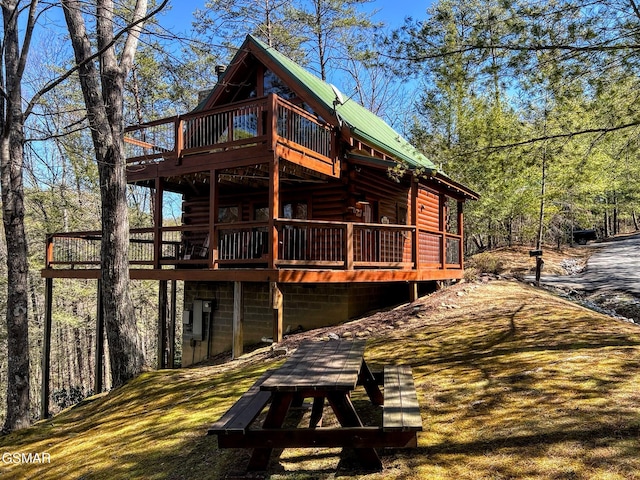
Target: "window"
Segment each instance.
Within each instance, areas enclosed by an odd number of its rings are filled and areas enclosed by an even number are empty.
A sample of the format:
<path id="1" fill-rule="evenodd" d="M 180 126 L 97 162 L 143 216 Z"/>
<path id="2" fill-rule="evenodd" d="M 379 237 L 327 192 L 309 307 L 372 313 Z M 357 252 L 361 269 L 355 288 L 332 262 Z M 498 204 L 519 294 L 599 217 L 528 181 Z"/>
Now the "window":
<path id="1" fill-rule="evenodd" d="M 408 216 L 408 210 L 406 206 L 397 204 L 397 223 L 400 225 L 405 225 L 407 224 Z"/>
<path id="2" fill-rule="evenodd" d="M 218 223 L 234 223 L 240 221 L 239 212 L 239 206 L 227 206 L 223 207 L 218 207 Z"/>
<path id="3" fill-rule="evenodd" d="M 296 96 L 294 92 L 278 77 L 274 73 L 269 70 L 265 70 L 264 75 L 264 94 L 265 96 L 273 93 L 282 98 L 289 100 Z"/>
<path id="4" fill-rule="evenodd" d="M 269 221 L 270 217 L 269 212 L 269 208 L 268 206 L 260 205 L 254 205 L 253 218 L 253 220 L 258 221 Z"/>
<path id="5" fill-rule="evenodd" d="M 358 201 L 356 204 L 356 209 L 361 212 L 361 218 L 362 222 L 367 223 L 372 223 L 376 221 L 378 208 L 377 202 L 363 201 Z"/>
<path id="6" fill-rule="evenodd" d="M 290 219 L 308 220 L 308 208 L 306 200 L 305 202 L 291 202 L 283 204 L 283 218 Z"/>
<path id="7" fill-rule="evenodd" d="M 446 232 L 454 234 L 460 234 L 459 228 L 458 217 L 458 201 L 450 197 L 446 197 L 445 205 L 446 211 Z"/>

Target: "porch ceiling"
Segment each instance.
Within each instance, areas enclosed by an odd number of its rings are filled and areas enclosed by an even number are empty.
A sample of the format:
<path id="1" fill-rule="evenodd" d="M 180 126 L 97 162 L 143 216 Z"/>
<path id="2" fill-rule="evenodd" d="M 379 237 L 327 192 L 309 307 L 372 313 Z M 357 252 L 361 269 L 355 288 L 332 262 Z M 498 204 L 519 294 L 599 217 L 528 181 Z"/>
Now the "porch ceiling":
<path id="1" fill-rule="evenodd" d="M 219 184 L 230 186 L 240 186 L 258 189 L 267 189 L 269 184 L 269 164 L 257 164 L 223 169 L 219 171 Z M 298 185 L 322 183 L 327 183 L 330 179 L 325 175 L 305 167 L 294 164 L 281 159 L 280 166 L 280 184 Z M 172 177 L 166 177 L 165 182 L 165 190 L 183 193 L 203 193 L 208 192 L 208 186 L 210 182 L 210 172 L 199 172 Z"/>

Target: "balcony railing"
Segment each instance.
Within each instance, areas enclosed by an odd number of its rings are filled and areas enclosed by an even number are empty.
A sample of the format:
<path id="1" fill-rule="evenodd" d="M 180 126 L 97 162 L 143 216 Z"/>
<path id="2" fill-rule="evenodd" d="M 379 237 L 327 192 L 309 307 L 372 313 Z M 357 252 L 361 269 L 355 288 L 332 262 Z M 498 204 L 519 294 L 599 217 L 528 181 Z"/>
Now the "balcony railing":
<path id="1" fill-rule="evenodd" d="M 267 97 L 239 102 L 217 108 L 159 120 L 126 128 L 125 138 L 128 163 L 134 165 L 180 158 L 190 155 L 207 152 L 214 153 L 262 145 L 270 149 L 278 143 L 327 164 L 333 165 L 332 150 L 333 134 L 331 128 L 306 111 L 272 94 Z"/>
<path id="2" fill-rule="evenodd" d="M 461 268 L 462 248 L 460 235 L 429 231 L 405 225 L 371 224 L 304 220 L 278 219 L 274 223 L 277 234 L 277 253 L 272 260 L 272 244 L 268 222 L 242 222 L 216 225 L 211 233 L 208 225 L 134 229 L 130 233 L 129 261 L 131 265 L 149 268 L 179 268 L 191 265 L 203 268 L 264 268 L 270 265 L 280 268 L 318 268 L 343 270 L 362 269 L 428 269 Z M 87 232 L 59 233 L 49 235 L 47 242 L 46 268 L 98 268 L 100 263 L 101 232 Z M 416 253 L 413 245 L 419 246 Z"/>

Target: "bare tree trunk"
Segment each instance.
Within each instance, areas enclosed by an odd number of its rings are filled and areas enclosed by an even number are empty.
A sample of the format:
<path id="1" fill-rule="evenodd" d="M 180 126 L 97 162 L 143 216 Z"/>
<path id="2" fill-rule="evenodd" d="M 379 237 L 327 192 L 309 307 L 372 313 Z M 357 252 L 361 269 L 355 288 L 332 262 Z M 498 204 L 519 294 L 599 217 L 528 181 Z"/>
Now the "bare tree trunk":
<path id="1" fill-rule="evenodd" d="M 68 324 L 65 324 L 63 331 L 63 339 L 64 356 L 66 367 L 66 387 L 67 393 L 70 393 L 71 389 L 75 382 L 75 366 L 72 347 L 71 342 L 71 336 L 70 332 L 71 328 Z"/>
<path id="2" fill-rule="evenodd" d="M 101 255 L 102 261 L 103 303 L 105 311 L 105 322 L 107 339 L 111 353 L 111 369 L 114 386 L 118 386 L 139 374 L 142 369 L 144 361 L 133 307 L 129 294 L 128 246 L 129 240 L 129 225 L 126 198 L 126 179 L 124 157 L 122 150 L 113 145 L 108 149 L 96 148 L 96 157 L 98 162 L 102 188 L 102 242 Z"/>
<path id="3" fill-rule="evenodd" d="M 541 182 L 540 205 L 539 213 L 538 232 L 536 243 L 536 250 L 540 250 L 542 245 L 544 232 L 544 212 L 545 206 L 546 184 L 546 146 L 545 149 L 545 153 L 543 153 L 542 170 Z"/>
<path id="4" fill-rule="evenodd" d="M 55 347 L 56 357 L 56 382 L 57 382 L 51 390 L 54 391 L 62 389 L 64 381 L 63 380 L 63 370 L 62 366 L 64 354 L 63 352 L 63 348 L 62 327 L 58 321 L 56 327 L 57 332 L 56 337 L 57 342 Z"/>
<path id="5" fill-rule="evenodd" d="M 92 331 L 90 327 L 93 323 L 90 314 L 86 318 L 82 336 L 84 340 L 84 349 L 86 352 L 86 356 L 87 380 L 86 391 L 89 392 L 93 391 L 94 379 L 93 346 L 93 340 Z"/>
<path id="6" fill-rule="evenodd" d="M 326 63 L 324 43 L 321 26 L 323 22 L 322 13 L 322 4 L 320 1 L 316 1 L 314 7 L 315 5 L 316 35 L 316 39 L 318 50 L 318 55 L 320 71 L 320 76 L 322 80 L 326 80 Z"/>
<path id="7" fill-rule="evenodd" d="M 3 219 L 7 251 L 7 340 L 8 373 L 7 378 L 7 410 L 3 431 L 9 431 L 29 426 L 30 421 L 29 417 L 30 395 L 28 311 L 28 276 L 27 247 L 24 226 L 24 191 L 23 186 L 24 116 L 22 110 L 21 78 L 24 67 L 21 55 L 19 38 L 18 21 L 18 0 L 9 0 L 1 3 L 4 23 L 3 53 L 4 59 L 4 70 L 1 82 L 3 92 L 0 108 L 3 114 L 0 127 L 0 187 L 2 191 Z"/>
<path id="8" fill-rule="evenodd" d="M 26 427 L 30 424 L 29 415 L 30 398 L 29 391 L 30 378 L 29 369 L 28 293 L 27 277 L 28 271 L 26 238 L 24 228 L 24 212 L 22 178 L 22 137 L 20 133 L 13 132 L 2 139 L 2 158 L 8 160 L 8 166 L 3 160 L 2 167 L 2 189 L 3 217 L 7 250 L 7 282 L 8 286 L 7 299 L 7 356 L 8 360 L 7 389 L 7 412 L 3 430 L 9 431 Z"/>
<path id="9" fill-rule="evenodd" d="M 82 347 L 82 342 L 80 334 L 80 327 L 74 327 L 73 330 L 76 360 L 78 371 L 77 381 L 83 392 L 85 391 L 85 386 L 84 365 Z"/>
<path id="10" fill-rule="evenodd" d="M 114 2 L 110 0 L 97 0 L 95 16 L 96 22 L 96 36 L 100 68 L 99 72 L 93 61 L 92 43 L 86 28 L 82 10 L 84 3 L 80 0 L 62 0 L 65 17 L 72 43 L 90 126 L 101 185 L 102 215 L 101 267 L 102 277 L 102 300 L 105 313 L 105 322 L 113 386 L 121 385 L 141 372 L 144 362 L 144 358 L 129 290 L 130 281 L 128 264 L 129 220 L 126 197 L 126 160 L 124 150 L 123 91 L 125 79 L 131 68 L 141 28 L 147 12 L 147 0 L 137 0 L 124 44 L 118 48 L 121 57 L 117 57 L 115 42 Z M 166 0 L 157 7 L 157 12 L 167 4 Z"/>
<path id="11" fill-rule="evenodd" d="M 619 230 L 618 208 L 618 197 L 615 191 L 614 192 L 613 204 L 612 227 L 613 235 L 616 235 L 620 233 Z"/>
<path id="12" fill-rule="evenodd" d="M 547 163 L 547 148 L 546 141 L 543 147 L 542 158 L 541 185 L 539 218 L 538 227 L 538 233 L 536 243 L 536 250 L 540 250 L 542 246 L 544 234 L 544 215 L 546 196 L 546 185 Z M 545 106 L 544 119 L 544 124 L 543 131 L 545 137 L 547 130 L 547 111 Z"/>

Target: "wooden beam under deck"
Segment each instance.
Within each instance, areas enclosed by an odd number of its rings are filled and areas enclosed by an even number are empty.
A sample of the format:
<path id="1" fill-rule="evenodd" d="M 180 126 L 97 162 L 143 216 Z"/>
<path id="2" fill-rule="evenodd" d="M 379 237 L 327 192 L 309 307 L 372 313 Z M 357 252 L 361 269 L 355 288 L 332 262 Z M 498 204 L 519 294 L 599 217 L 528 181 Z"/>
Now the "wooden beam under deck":
<path id="1" fill-rule="evenodd" d="M 413 270 L 336 270 L 332 271 L 328 270 L 281 270 L 278 271 L 278 282 L 283 283 L 372 283 L 379 282 L 383 283 L 396 282 L 430 281 L 439 280 L 461 279 L 464 273 L 463 270 L 456 271 L 449 269 L 445 271 L 439 270 L 423 270 L 419 271 Z"/>
<path id="2" fill-rule="evenodd" d="M 321 160 L 317 155 L 315 156 L 308 154 L 313 152 L 306 153 L 303 151 L 298 151 L 285 145 L 278 144 L 276 151 L 277 155 L 281 158 L 295 164 L 334 178 L 340 178 L 340 166 L 339 162 L 334 162 L 330 163 L 326 161 Z"/>
<path id="3" fill-rule="evenodd" d="M 351 270 L 291 269 L 266 269 L 130 269 L 130 277 L 134 280 L 168 280 L 191 281 L 212 281 L 216 282 L 229 281 L 257 282 L 300 283 L 329 283 L 414 282 L 459 279 L 463 278 L 463 270 L 450 268 L 446 270 L 435 269 L 415 270 L 379 270 L 373 269 Z M 44 269 L 40 272 L 43 278 L 99 279 L 100 275 L 100 269 Z"/>
<path id="4" fill-rule="evenodd" d="M 273 158 L 273 153 L 259 147 L 247 147 L 234 151 L 232 155 L 227 152 L 201 153 L 183 157 L 180 164 L 169 161 L 127 166 L 127 183 L 133 183 L 160 177 L 182 176 L 190 173 L 209 172 L 213 166 L 218 170 L 226 168 L 239 167 L 271 162 Z"/>

